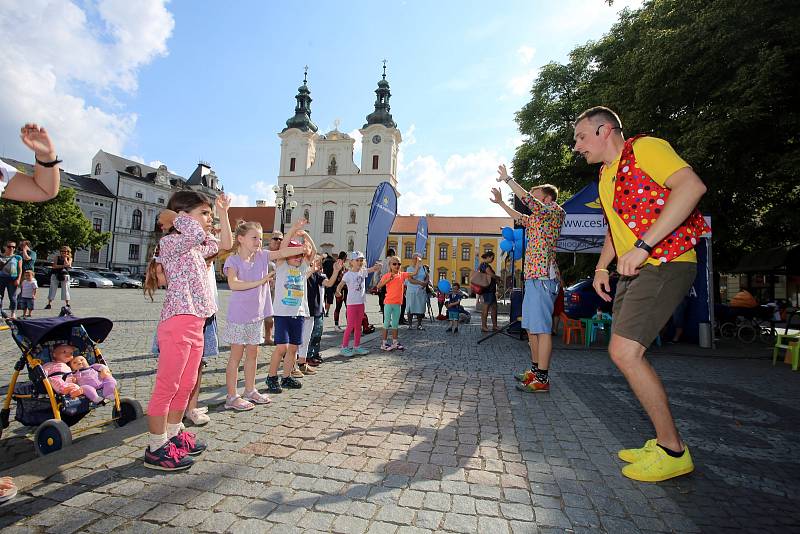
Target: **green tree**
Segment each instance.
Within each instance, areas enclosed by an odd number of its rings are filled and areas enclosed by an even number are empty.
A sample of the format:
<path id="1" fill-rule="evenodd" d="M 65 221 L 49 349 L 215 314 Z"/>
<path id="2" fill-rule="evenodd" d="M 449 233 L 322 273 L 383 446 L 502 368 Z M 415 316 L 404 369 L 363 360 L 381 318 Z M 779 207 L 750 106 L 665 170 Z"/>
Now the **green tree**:
<path id="1" fill-rule="evenodd" d="M 566 65 L 551 64 L 543 68 L 532 89 L 532 99 L 516 116 L 526 142 L 518 148 L 514 162 L 515 177 L 524 181 L 547 180 L 571 190 L 597 176 L 597 170 L 571 154 L 572 121 L 579 112 L 594 105 L 607 105 L 621 114 L 626 135 L 648 133 L 668 140 L 710 187 L 700 206 L 704 212 L 712 213 L 716 263 L 722 269 L 734 266 L 743 251 L 796 242 L 796 230 L 800 224 L 800 148 L 800 112 L 794 80 L 800 78 L 800 45 L 795 30 L 800 24 L 800 3 L 790 0 L 763 2 L 756 0 L 650 0 L 639 10 L 622 12 L 619 20 L 603 38 L 574 49 Z"/>
<path id="2" fill-rule="evenodd" d="M 28 203 L 3 200 L 0 204 L 0 239 L 30 240 L 34 248 L 42 259 L 51 252 L 66 244 L 70 246 L 73 250 L 99 248 L 108 243 L 111 235 L 109 232 L 99 233 L 94 230 L 91 223 L 76 204 L 74 190 L 62 187 L 57 197 L 49 201 L 41 203 Z"/>

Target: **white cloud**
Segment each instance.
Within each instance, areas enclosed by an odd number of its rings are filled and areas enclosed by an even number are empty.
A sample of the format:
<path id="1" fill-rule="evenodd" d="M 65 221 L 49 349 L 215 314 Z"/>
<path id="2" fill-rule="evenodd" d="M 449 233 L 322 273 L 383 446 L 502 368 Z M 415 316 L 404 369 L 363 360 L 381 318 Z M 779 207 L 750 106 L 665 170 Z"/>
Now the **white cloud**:
<path id="1" fill-rule="evenodd" d="M 356 128 L 347 133 L 347 134 L 355 140 L 354 147 L 353 160 L 358 167 L 360 165 L 362 149 L 362 140 L 363 136 L 359 129 Z"/>
<path id="2" fill-rule="evenodd" d="M 255 181 L 251 186 L 251 190 L 257 193 L 257 199 L 263 199 L 268 200 L 274 199 L 275 194 L 271 188 L 276 184 L 268 183 L 265 181 Z"/>
<path id="3" fill-rule="evenodd" d="M 85 2 L 64 0 L 29 0 L 25 2 L 4 2 L 0 14 L 0 25 L 3 29 L 3 52 L 0 56 L 0 151 L 28 161 L 32 155 L 18 140 L 18 130 L 27 121 L 39 122 L 48 129 L 67 170 L 88 172 L 92 155 L 101 149 L 120 154 L 136 127 L 136 114 L 120 108 L 114 93 L 136 91 L 138 69 L 167 52 L 167 41 L 174 27 L 174 19 L 166 9 L 164 0 L 99 0 L 84 9 Z M 89 20 L 90 9 L 94 18 Z"/>
<path id="4" fill-rule="evenodd" d="M 245 194 L 241 194 L 229 192 L 225 192 L 231 199 L 231 207 L 250 207 L 255 205 L 251 201 L 249 196 Z"/>
<path id="5" fill-rule="evenodd" d="M 530 69 L 522 74 L 512 77 L 509 81 L 507 85 L 512 94 L 519 96 L 526 94 L 531 90 L 534 81 L 538 74 L 539 70 L 538 68 L 534 69 Z"/>
<path id="6" fill-rule="evenodd" d="M 432 212 L 438 215 L 487 216 L 505 216 L 505 211 L 489 201 L 491 188 L 496 187 L 497 165 L 507 158 L 496 151 L 485 149 L 479 151 L 465 154 L 451 154 L 443 164 L 431 155 L 419 156 L 406 165 L 399 179 L 398 186 L 400 193 L 398 212 L 405 215 L 412 213 L 419 215 Z"/>
<path id="7" fill-rule="evenodd" d="M 518 54 L 523 65 L 530 64 L 535 54 L 536 50 L 535 48 L 525 45 L 521 45 L 517 50 L 517 54 Z"/>

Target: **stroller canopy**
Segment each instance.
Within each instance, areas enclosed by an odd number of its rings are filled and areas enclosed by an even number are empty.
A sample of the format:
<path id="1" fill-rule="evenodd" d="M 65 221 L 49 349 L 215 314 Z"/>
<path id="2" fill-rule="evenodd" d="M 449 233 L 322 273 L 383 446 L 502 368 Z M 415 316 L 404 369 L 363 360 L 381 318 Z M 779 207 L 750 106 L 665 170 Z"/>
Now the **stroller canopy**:
<path id="1" fill-rule="evenodd" d="M 98 317 L 78 318 L 70 315 L 66 316 L 17 321 L 15 325 L 19 335 L 25 338 L 34 346 L 51 341 L 72 340 L 73 336 L 73 328 L 82 326 L 93 342 L 99 343 L 103 342 L 113 328 L 113 323 L 109 319 Z"/>

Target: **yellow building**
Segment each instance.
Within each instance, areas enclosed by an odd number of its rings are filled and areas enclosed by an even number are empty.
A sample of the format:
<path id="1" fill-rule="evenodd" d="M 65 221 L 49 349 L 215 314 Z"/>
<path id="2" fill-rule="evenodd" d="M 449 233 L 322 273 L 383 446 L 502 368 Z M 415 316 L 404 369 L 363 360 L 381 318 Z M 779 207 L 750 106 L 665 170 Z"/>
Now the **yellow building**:
<path id="1" fill-rule="evenodd" d="M 502 273 L 499 244 L 502 239 L 501 228 L 505 226 L 513 226 L 513 219 L 504 217 L 452 217 L 428 215 L 428 238 L 423 262 L 430 267 L 431 281 L 435 284 L 438 280 L 445 279 L 468 287 L 470 276 L 476 265 L 476 257 L 480 263 L 480 255 L 490 250 L 495 253 L 494 269 L 498 274 Z M 401 260 L 403 270 L 410 265 L 415 248 L 417 227 L 420 216 L 397 216 L 387 239 L 387 249 L 394 249 Z"/>

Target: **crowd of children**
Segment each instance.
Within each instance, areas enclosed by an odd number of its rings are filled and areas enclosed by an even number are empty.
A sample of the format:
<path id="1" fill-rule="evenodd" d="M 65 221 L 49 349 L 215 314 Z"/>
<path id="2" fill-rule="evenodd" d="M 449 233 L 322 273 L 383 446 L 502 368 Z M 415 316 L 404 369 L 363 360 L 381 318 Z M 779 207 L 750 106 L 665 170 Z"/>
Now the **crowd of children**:
<path id="1" fill-rule="evenodd" d="M 201 192 L 183 191 L 174 194 L 159 217 L 159 224 L 164 232 L 148 268 L 143 291 L 152 298 L 155 289 L 166 288 L 166 294 L 152 350 L 159 355 L 155 383 L 147 410 L 149 435 L 143 461 L 146 467 L 168 471 L 187 469 L 206 448 L 205 444 L 185 428 L 182 421 L 185 417 L 199 427 L 211 420 L 205 410 L 196 406 L 204 357 L 218 354 L 216 316 L 219 307 L 213 261 L 221 250 L 232 250 L 222 267 L 231 292 L 225 326 L 220 336 L 231 346 L 226 372 L 226 410 L 246 411 L 271 402 L 268 395 L 302 387 L 299 377 L 316 373 L 315 367 L 321 363 L 320 348 L 327 289 L 335 287 L 335 296 L 346 303 L 347 325 L 343 334 L 341 354 L 348 356 L 367 354 L 367 350 L 360 346 L 368 274 L 381 270 L 381 263 L 366 269 L 364 254 L 351 252 L 347 271 L 343 257 L 335 261 L 330 277 L 325 275 L 313 241 L 303 228 L 307 221 L 301 219 L 293 225 L 277 250 L 262 249 L 263 231 L 259 223 L 238 221 L 233 231 L 228 216 L 229 198 L 222 194 L 215 202 Z M 264 320 L 272 317 L 275 350 L 270 360 L 265 393 L 259 391 L 256 384 L 258 348 L 264 341 Z M 214 205 L 222 226 L 218 233 L 212 229 Z M 239 369 L 244 366 L 244 391 L 238 389 Z M 400 277 L 400 302 L 390 302 L 398 308 L 402 298 L 402 283 L 409 273 Z M 400 348 L 395 324 L 393 349 Z M 278 371 L 282 363 L 284 376 L 279 380 Z"/>

